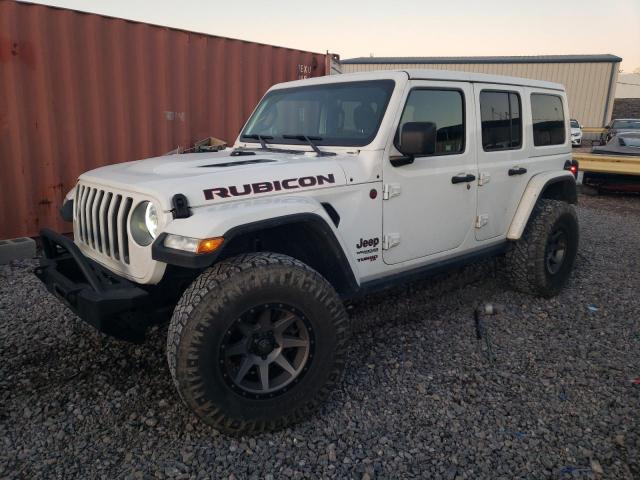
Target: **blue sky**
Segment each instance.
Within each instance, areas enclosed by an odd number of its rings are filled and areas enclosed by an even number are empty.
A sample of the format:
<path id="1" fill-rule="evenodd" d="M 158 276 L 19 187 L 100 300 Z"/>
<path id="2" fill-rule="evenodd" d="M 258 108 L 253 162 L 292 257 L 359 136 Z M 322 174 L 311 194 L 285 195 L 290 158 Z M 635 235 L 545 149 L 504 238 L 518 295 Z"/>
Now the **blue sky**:
<path id="1" fill-rule="evenodd" d="M 249 0 L 223 2 L 199 0 L 162 1 L 142 0 L 46 0 L 36 2 L 213 34 L 320 52 L 328 51 L 340 54 L 342 58 L 373 55 L 378 56 L 436 56 L 568 54 L 611 53 L 623 57 L 622 67 L 627 74 L 640 67 L 640 0 L 483 0 L 450 0 L 446 1 L 414 0 L 395 1 L 391 0 L 348 1 L 326 0 L 315 2 L 286 0 L 269 2 Z"/>

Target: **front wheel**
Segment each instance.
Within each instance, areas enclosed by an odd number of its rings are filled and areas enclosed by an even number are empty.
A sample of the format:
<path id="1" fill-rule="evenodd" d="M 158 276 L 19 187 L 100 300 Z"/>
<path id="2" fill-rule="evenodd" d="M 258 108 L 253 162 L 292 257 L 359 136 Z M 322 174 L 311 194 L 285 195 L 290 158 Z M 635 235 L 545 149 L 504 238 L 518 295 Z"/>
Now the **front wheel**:
<path id="1" fill-rule="evenodd" d="M 579 230 L 577 217 L 575 209 L 572 205 L 562 201 L 543 199 L 536 205 L 522 237 L 514 243 L 506 255 L 506 270 L 511 284 L 517 289 L 524 292 L 547 297 L 551 297 L 557 295 L 568 280 L 576 258 L 579 240 Z"/>
<path id="2" fill-rule="evenodd" d="M 220 431 L 249 433 L 278 429 L 305 418 L 321 404 L 341 376 L 348 337 L 348 320 L 343 306 L 336 292 L 320 274 L 293 258 L 273 253 L 252 253 L 228 259 L 203 272 L 185 292 L 176 307 L 170 324 L 167 347 L 168 362 L 174 382 L 184 402 L 204 421 Z"/>

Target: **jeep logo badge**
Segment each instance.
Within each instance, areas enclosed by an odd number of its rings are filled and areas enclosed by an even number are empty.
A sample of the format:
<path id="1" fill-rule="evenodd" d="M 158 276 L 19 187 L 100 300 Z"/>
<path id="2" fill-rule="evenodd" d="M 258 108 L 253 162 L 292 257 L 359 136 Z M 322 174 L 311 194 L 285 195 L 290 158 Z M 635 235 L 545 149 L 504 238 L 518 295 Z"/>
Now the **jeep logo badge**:
<path id="1" fill-rule="evenodd" d="M 376 247 L 379 243 L 379 238 L 374 238 L 366 240 L 361 238 L 359 243 L 356 246 L 357 249 L 365 248 L 370 247 Z"/>

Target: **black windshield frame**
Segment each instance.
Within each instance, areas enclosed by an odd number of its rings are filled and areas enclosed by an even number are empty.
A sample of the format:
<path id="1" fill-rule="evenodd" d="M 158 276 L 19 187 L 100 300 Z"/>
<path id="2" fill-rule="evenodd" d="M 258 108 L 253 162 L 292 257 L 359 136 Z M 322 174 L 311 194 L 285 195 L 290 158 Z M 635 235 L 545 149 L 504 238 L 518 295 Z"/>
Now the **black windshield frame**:
<path id="1" fill-rule="evenodd" d="M 239 138 L 242 143 L 260 143 L 255 139 L 245 136 L 259 134 L 275 137 L 268 141 L 268 144 L 301 145 L 308 146 L 308 142 L 303 139 L 283 138 L 283 135 L 289 135 L 310 134 L 306 132 L 287 131 L 279 132 L 257 132 L 250 130 L 253 124 L 261 114 L 266 102 L 272 102 L 275 96 L 284 98 L 287 93 L 312 93 L 316 91 L 321 95 L 328 95 L 332 90 L 343 89 L 353 87 L 355 93 L 367 87 L 378 87 L 382 89 L 384 96 L 378 105 L 379 111 L 376 112 L 377 124 L 366 137 L 335 137 L 319 134 L 321 140 L 314 140 L 315 145 L 321 146 L 363 147 L 369 144 L 376 138 L 383 120 L 396 85 L 395 81 L 391 79 L 384 79 L 380 80 L 372 80 L 328 83 L 271 90 L 265 95 L 242 130 Z M 343 101 L 353 101 L 350 97 Z M 320 107 L 326 108 L 326 105 Z"/>

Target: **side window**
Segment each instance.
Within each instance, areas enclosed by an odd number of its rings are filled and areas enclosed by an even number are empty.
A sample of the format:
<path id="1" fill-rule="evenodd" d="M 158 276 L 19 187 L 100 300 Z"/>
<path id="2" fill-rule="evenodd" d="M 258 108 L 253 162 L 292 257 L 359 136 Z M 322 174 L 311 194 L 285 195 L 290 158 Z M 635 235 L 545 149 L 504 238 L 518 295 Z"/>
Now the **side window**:
<path id="1" fill-rule="evenodd" d="M 558 145 L 565 143 L 565 126 L 563 109 L 561 96 L 545 94 L 531 94 L 531 100 L 534 146 Z"/>
<path id="2" fill-rule="evenodd" d="M 464 151 L 465 128 L 464 119 L 463 95 L 461 91 L 455 90 L 421 89 L 415 89 L 410 92 L 399 124 L 396 145 L 398 146 L 399 133 L 407 122 L 430 122 L 434 124 L 436 132 L 436 145 L 435 152 L 431 155 L 443 155 L 460 153 Z"/>
<path id="3" fill-rule="evenodd" d="M 481 124 L 482 134 L 482 143 L 484 151 L 494 151 L 520 148 L 522 144 L 522 123 L 520 97 L 516 92 L 492 91 L 481 91 L 480 96 Z"/>

